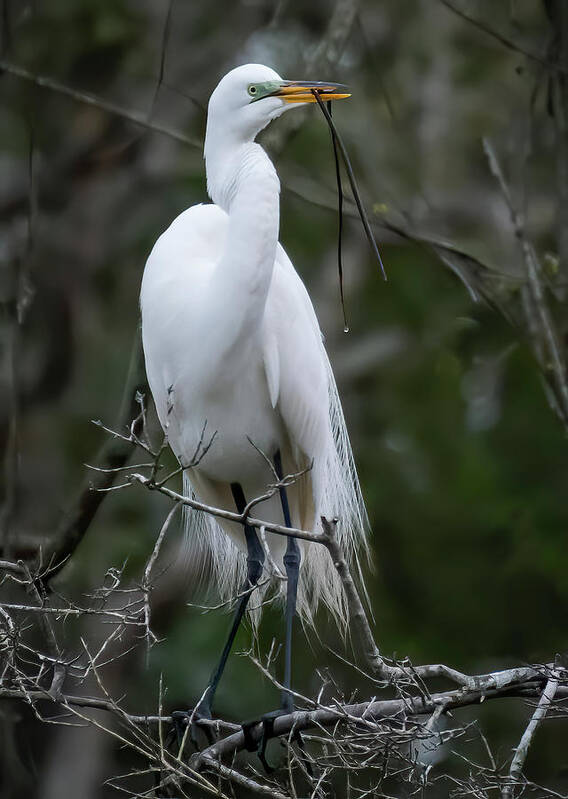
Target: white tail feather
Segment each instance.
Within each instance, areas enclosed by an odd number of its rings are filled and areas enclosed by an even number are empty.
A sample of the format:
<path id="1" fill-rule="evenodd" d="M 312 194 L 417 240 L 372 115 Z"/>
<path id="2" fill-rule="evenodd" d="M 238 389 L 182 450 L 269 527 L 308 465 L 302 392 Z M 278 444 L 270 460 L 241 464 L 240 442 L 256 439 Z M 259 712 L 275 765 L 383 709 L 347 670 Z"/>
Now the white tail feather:
<path id="1" fill-rule="evenodd" d="M 313 475 L 315 506 L 315 524 L 317 531 L 321 530 L 320 516 L 330 519 L 338 518 L 337 533 L 340 545 L 348 564 L 355 564 L 357 578 L 361 573 L 357 552 L 362 551 L 367 559 L 369 555 L 367 536 L 369 525 L 336 383 L 329 360 L 325 353 L 329 396 L 329 414 L 333 445 L 329 447 L 319 465 L 314 462 Z M 313 545 L 307 547 L 303 564 L 309 599 L 303 615 L 311 622 L 318 601 L 322 601 L 336 620 L 340 629 L 345 630 L 348 620 L 345 594 L 339 576 L 325 547 Z"/>
<path id="2" fill-rule="evenodd" d="M 314 462 L 311 473 L 315 512 L 314 531 L 321 532 L 320 516 L 339 519 L 337 531 L 340 546 L 348 563 L 354 563 L 357 577 L 362 577 L 357 553 L 361 550 L 368 559 L 369 553 L 367 534 L 369 525 L 339 396 L 329 360 L 325 354 L 329 395 L 330 445 L 318 462 Z M 246 553 L 240 550 L 212 515 L 186 507 L 185 522 L 185 555 L 191 563 L 193 572 L 204 576 L 211 576 L 222 601 L 235 597 L 242 588 L 246 574 Z M 298 589 L 297 610 L 303 621 L 311 625 L 319 602 L 323 603 L 335 619 L 340 629 L 345 630 L 348 620 L 345 594 L 339 577 L 326 548 L 322 545 L 308 543 L 304 550 Z M 250 615 L 254 624 L 258 621 L 263 596 L 267 591 L 263 587 L 252 604 Z M 196 498 L 188 476 L 184 474 L 184 496 Z M 285 585 L 279 580 L 276 588 L 281 597 L 285 597 Z"/>

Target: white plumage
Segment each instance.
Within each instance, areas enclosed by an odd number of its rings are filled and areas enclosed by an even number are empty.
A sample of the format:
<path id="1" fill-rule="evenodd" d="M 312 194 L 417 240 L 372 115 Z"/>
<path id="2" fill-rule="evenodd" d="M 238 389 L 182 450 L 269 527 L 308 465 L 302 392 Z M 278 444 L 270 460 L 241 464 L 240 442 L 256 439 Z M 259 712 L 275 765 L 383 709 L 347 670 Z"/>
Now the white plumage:
<path id="1" fill-rule="evenodd" d="M 273 70 L 258 64 L 237 68 L 224 77 L 210 98 L 205 148 L 208 191 L 214 204 L 193 206 L 179 215 L 157 241 L 145 267 L 141 295 L 143 341 L 147 373 L 158 415 L 176 457 L 185 465 L 193 457 L 206 423 L 205 442 L 216 432 L 212 446 L 196 467 L 186 470 L 183 491 L 212 506 L 236 510 L 230 483 L 240 483 L 247 501 L 264 493 L 275 478 L 260 451 L 272 459 L 279 449 L 285 474 L 300 472 L 312 463 L 312 469 L 287 489 L 293 526 L 309 530 L 320 530 L 320 515 L 339 518 L 338 534 L 345 552 L 351 559 L 360 545 L 365 547 L 366 516 L 337 390 L 312 304 L 299 275 L 279 243 L 279 182 L 274 167 L 263 149 L 253 141 L 259 131 L 285 110 L 299 106 L 297 89 L 293 101 L 281 89 L 257 99 L 251 95 L 285 83 Z M 246 544 L 242 526 L 191 510 L 187 516 L 187 542 L 191 558 L 210 565 L 221 596 L 236 595 L 245 578 Z M 309 621 L 320 599 L 341 623 L 346 617 L 341 585 L 325 547 L 300 541 L 302 555 L 297 611 Z M 254 515 L 269 522 L 284 523 L 279 493 L 255 508 Z M 281 569 L 286 543 L 285 537 L 266 534 L 272 557 Z"/>

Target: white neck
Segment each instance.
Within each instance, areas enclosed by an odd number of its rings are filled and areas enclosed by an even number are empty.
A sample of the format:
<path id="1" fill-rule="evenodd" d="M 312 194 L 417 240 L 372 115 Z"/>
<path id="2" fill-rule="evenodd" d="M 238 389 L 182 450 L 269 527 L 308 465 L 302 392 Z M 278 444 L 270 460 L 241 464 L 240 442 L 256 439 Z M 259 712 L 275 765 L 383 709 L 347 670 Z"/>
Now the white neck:
<path id="1" fill-rule="evenodd" d="M 206 165 L 207 189 L 212 201 L 229 213 L 233 201 L 238 193 L 252 187 L 252 180 L 256 185 L 256 189 L 262 191 L 262 183 L 265 182 L 265 188 L 279 194 L 279 181 L 273 165 L 263 148 L 255 142 L 234 140 L 225 130 L 221 135 L 217 135 L 208 128 L 205 141 L 204 154 Z"/>
<path id="2" fill-rule="evenodd" d="M 280 185 L 274 166 L 261 146 L 251 141 L 232 143 L 226 134 L 218 139 L 208 130 L 205 147 L 205 154 L 208 191 L 213 201 L 229 214 L 229 225 L 226 249 L 216 271 L 225 291 L 232 297 L 232 304 L 242 308 L 241 324 L 249 331 L 261 321 L 273 271 L 279 232 L 279 195 Z"/>

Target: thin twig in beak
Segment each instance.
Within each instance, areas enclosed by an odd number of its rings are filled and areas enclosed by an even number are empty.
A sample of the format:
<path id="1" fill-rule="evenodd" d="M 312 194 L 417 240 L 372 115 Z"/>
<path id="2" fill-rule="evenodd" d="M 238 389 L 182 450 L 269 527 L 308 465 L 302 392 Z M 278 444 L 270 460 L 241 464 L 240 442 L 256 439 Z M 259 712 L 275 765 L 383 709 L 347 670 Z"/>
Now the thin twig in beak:
<path id="1" fill-rule="evenodd" d="M 346 149 L 340 136 L 325 105 L 316 89 L 312 89 L 312 94 L 320 107 L 336 140 L 340 150 L 348 176 L 353 194 L 367 238 L 376 257 L 380 266 L 385 282 L 387 279 L 385 269 L 365 211 L 361 201 L 353 170 Z"/>

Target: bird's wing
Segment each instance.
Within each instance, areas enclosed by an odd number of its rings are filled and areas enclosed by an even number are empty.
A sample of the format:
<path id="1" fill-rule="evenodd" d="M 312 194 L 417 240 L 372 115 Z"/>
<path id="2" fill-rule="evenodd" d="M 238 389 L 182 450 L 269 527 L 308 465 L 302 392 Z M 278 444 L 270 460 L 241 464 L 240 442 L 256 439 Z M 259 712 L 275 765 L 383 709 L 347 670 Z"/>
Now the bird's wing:
<path id="1" fill-rule="evenodd" d="M 191 207 L 180 214 L 157 240 L 147 261 L 142 282 L 140 299 L 143 323 L 142 329 L 147 375 L 162 426 L 167 423 L 168 389 L 184 372 L 188 346 L 199 337 L 199 328 L 202 323 L 203 304 L 202 299 L 212 273 L 224 250 L 228 219 L 226 213 L 215 204 L 200 204 Z"/>
<path id="2" fill-rule="evenodd" d="M 264 363 L 272 405 L 278 408 L 285 424 L 291 444 L 297 451 L 293 455 L 299 455 L 301 451 L 310 460 L 321 453 L 329 433 L 329 412 L 327 360 L 319 327 L 311 301 L 305 287 L 282 247 L 278 245 L 274 271 L 265 309 L 262 335 Z M 297 462 L 301 464 L 302 458 L 298 457 Z"/>
<path id="3" fill-rule="evenodd" d="M 143 322 L 142 327 L 147 374 L 158 415 L 176 455 L 180 457 L 181 425 L 177 426 L 176 413 L 168 414 L 169 388 L 184 373 L 188 347 L 192 346 L 192 339 L 200 343 L 204 336 L 199 330 L 203 294 L 212 273 L 224 250 L 228 226 L 227 214 L 215 204 L 194 205 L 180 214 L 157 240 L 146 264 L 140 298 Z M 212 515 L 186 508 L 184 516 L 186 534 L 183 557 L 191 571 L 205 580 L 212 570 L 221 595 L 225 600 L 237 594 L 246 574 L 246 558 Z M 198 486 L 191 483 L 189 474 L 185 472 L 183 478 L 185 496 L 196 498 Z M 204 494 L 197 498 L 222 507 L 223 502 Z"/>
<path id="4" fill-rule="evenodd" d="M 295 459 L 298 466 L 312 465 L 308 478 L 312 492 L 303 492 L 309 503 L 303 508 L 300 501 L 300 518 L 304 527 L 318 530 L 320 516 L 340 519 L 337 530 L 340 545 L 348 560 L 354 558 L 358 572 L 357 548 L 367 551 L 366 534 L 368 523 L 339 396 L 314 309 L 306 289 L 282 247 L 278 245 L 274 274 L 265 310 L 264 361 L 271 396 L 280 412 L 292 446 L 296 448 Z M 303 576 L 298 601 L 305 618 L 311 618 L 312 603 L 315 596 L 332 611 L 341 624 L 346 624 L 347 610 L 340 580 L 331 560 L 322 546 L 306 548 L 303 563 Z"/>

